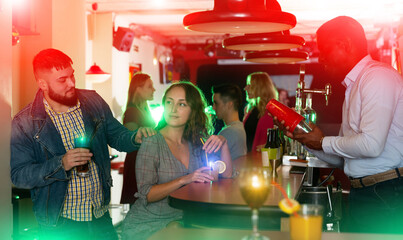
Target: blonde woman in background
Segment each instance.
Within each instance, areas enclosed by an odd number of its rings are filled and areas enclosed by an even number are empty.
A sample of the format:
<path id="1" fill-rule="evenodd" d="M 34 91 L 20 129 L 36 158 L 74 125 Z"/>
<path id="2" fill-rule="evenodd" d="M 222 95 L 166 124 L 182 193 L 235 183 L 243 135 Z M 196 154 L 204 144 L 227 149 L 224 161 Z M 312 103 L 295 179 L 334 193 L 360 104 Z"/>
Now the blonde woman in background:
<path id="1" fill-rule="evenodd" d="M 278 95 L 277 91 L 269 75 L 265 72 L 255 72 L 248 75 L 245 88 L 247 101 L 247 105 L 245 108 L 245 116 L 243 121 L 247 137 L 247 144 L 248 152 L 255 151 L 260 151 L 260 148 L 266 143 L 267 137 L 267 129 L 274 127 L 273 120 L 269 115 L 265 107 L 268 102 L 272 99 L 277 99 Z"/>
<path id="2" fill-rule="evenodd" d="M 147 101 L 153 100 L 153 96 L 155 91 L 152 80 L 148 74 L 140 73 L 133 74 L 128 91 L 128 98 L 125 113 L 124 111 L 123 122 L 124 126 L 130 130 L 138 129 L 140 127 L 149 127 L 154 128 L 156 124 L 155 123 L 150 112 Z M 121 203 L 126 203 L 133 204 L 136 199 L 134 195 L 137 191 L 137 186 L 135 172 L 135 167 L 137 151 L 135 151 L 127 154 L 124 165 L 123 181 L 123 185 L 121 199 Z"/>

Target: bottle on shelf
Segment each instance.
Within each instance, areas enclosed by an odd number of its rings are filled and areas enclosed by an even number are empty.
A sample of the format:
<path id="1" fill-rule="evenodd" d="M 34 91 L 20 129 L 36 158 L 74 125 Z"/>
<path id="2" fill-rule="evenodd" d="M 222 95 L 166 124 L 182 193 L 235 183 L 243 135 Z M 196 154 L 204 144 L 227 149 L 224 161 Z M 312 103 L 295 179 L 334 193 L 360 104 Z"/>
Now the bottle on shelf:
<path id="1" fill-rule="evenodd" d="M 308 124 L 312 122 L 312 123 L 316 123 L 317 119 L 317 115 L 316 111 L 312 108 L 312 93 L 307 93 L 306 98 L 306 102 L 304 110 L 305 114 L 305 120 Z M 305 150 L 306 152 L 306 156 L 309 157 L 314 157 L 314 155 L 309 152 Z"/>
<path id="2" fill-rule="evenodd" d="M 312 107 L 312 94 L 310 93 L 308 93 L 306 99 L 306 104 L 304 109 L 305 115 L 305 121 L 309 124 L 310 122 L 315 123 L 316 123 L 317 118 L 317 114 L 315 110 Z"/>
<path id="3" fill-rule="evenodd" d="M 285 135 L 283 131 L 279 130 L 279 138 L 281 154 L 281 158 L 282 160 L 282 156 L 288 153 L 289 151 L 288 152 L 289 145 Z"/>
<path id="4" fill-rule="evenodd" d="M 307 122 L 305 121 L 306 117 L 306 113 L 302 105 L 303 98 L 302 94 L 303 95 L 301 91 L 297 91 L 296 94 L 296 98 L 295 111 L 303 117 L 303 120 L 301 120 L 302 130 L 306 129 L 310 129 Z M 307 153 L 302 144 L 295 140 L 293 140 L 294 142 L 295 150 L 295 154 L 297 157 L 297 159 L 306 159 Z M 309 131 L 305 131 L 305 132 L 309 132 L 310 130 Z"/>
<path id="5" fill-rule="evenodd" d="M 279 136 L 279 130 L 276 126 L 273 128 L 269 128 L 267 131 L 267 141 L 264 148 L 262 148 L 262 164 L 263 168 L 268 168 L 270 173 L 271 173 L 272 177 L 277 177 L 277 168 L 280 166 L 281 162 L 282 153 L 281 152 L 281 144 Z"/>

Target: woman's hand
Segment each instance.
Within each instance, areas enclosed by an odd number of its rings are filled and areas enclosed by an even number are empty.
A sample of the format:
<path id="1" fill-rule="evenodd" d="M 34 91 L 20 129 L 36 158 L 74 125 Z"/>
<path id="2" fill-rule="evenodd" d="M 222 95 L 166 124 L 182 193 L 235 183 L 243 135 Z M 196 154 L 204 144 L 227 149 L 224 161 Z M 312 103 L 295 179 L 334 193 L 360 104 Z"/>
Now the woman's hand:
<path id="1" fill-rule="evenodd" d="M 261 144 L 263 145 L 257 145 L 256 147 L 256 151 L 259 152 L 260 152 L 263 147 L 264 149 L 265 144 Z"/>
<path id="2" fill-rule="evenodd" d="M 207 172 L 202 172 L 205 171 L 210 170 L 210 167 L 203 167 L 196 170 L 192 173 L 184 176 L 182 180 L 182 185 L 184 185 L 188 184 L 192 182 L 209 182 L 213 180 L 213 177 L 208 174 Z"/>
<path id="3" fill-rule="evenodd" d="M 227 141 L 225 137 L 220 135 L 211 135 L 206 141 L 202 149 L 209 154 L 213 152 L 217 152 L 223 145 L 227 143 Z"/>
<path id="4" fill-rule="evenodd" d="M 226 169 L 222 174 L 221 172 L 220 176 L 226 178 L 231 178 L 233 169 L 232 165 L 232 161 L 229 148 L 227 141 L 225 137 L 220 135 L 211 135 L 207 140 L 203 147 L 203 150 L 207 153 L 218 152 L 216 151 L 221 150 L 220 155 L 220 160 L 224 162 L 226 165 Z"/>

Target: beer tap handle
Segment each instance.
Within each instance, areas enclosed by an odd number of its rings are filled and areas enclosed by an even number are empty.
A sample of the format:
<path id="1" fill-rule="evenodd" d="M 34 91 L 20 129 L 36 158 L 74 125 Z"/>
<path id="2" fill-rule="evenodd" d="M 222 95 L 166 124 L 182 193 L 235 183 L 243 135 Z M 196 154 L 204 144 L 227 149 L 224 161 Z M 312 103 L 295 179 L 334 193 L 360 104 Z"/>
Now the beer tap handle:
<path id="1" fill-rule="evenodd" d="M 297 112 L 301 110 L 302 108 L 302 103 L 303 95 L 305 91 L 305 84 L 304 80 L 305 76 L 305 64 L 301 64 L 300 67 L 299 76 L 299 80 L 296 91 L 296 97 L 295 108 Z M 301 105 L 298 105 L 299 104 Z"/>
<path id="2" fill-rule="evenodd" d="M 331 94 L 331 86 L 328 82 L 325 86 L 325 87 L 324 91 L 325 90 L 324 94 L 325 96 L 326 106 L 328 106 L 328 98 Z"/>
<path id="3" fill-rule="evenodd" d="M 301 94 L 304 92 L 305 88 L 305 84 L 304 80 L 305 76 L 305 64 L 301 64 L 300 66 L 300 70 L 299 75 L 300 73 L 298 87 L 300 88 Z"/>

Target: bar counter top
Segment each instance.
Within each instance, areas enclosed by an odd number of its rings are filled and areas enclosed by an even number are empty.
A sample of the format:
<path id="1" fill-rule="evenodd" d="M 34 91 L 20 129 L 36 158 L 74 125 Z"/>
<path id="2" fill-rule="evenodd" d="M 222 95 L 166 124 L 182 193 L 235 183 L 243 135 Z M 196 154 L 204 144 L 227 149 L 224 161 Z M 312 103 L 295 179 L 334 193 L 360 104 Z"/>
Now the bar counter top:
<path id="1" fill-rule="evenodd" d="M 238 178 L 227 179 L 221 178 L 218 181 L 209 183 L 199 183 L 193 182 L 171 193 L 169 198 L 186 201 L 191 201 L 207 203 L 224 204 L 246 205 L 245 201 L 242 198 L 238 185 Z M 287 190 L 289 197 L 294 198 L 302 183 L 303 174 L 290 174 L 289 171 L 291 166 L 280 166 L 278 169 L 278 176 L 275 180 Z M 248 154 L 233 161 L 236 171 L 240 171 L 242 168 L 255 166 L 257 167 L 261 167 L 261 158 L 260 154 L 255 153 L 253 154 Z M 277 206 L 278 203 L 283 197 L 278 189 L 272 187 L 264 206 Z"/>
<path id="2" fill-rule="evenodd" d="M 191 183 L 171 193 L 168 199 L 170 206 L 183 210 L 184 214 L 183 218 L 185 227 L 219 227 L 228 228 L 247 229 L 251 227 L 250 218 L 251 214 L 251 210 L 242 197 L 238 185 L 238 178 L 225 179 L 221 178 L 218 181 L 209 183 Z M 278 202 L 284 198 L 279 190 L 272 186 L 268 197 L 264 204 L 259 210 L 259 214 L 261 221 L 259 221 L 259 227 L 263 229 L 272 230 L 280 230 L 280 219 L 289 216 L 282 212 L 278 207 Z M 303 178 L 303 174 L 289 174 L 290 166 L 282 166 L 278 168 L 278 176 L 275 180 L 285 189 L 290 198 L 294 198 L 298 192 L 301 186 Z M 257 153 L 253 153 L 239 158 L 233 161 L 236 170 L 238 171 L 243 168 L 254 166 L 261 167 L 261 155 Z"/>
<path id="3" fill-rule="evenodd" d="M 168 227 L 156 233 L 149 238 L 149 240 L 158 240 L 162 239 L 171 240 L 217 240 L 240 240 L 244 236 L 251 234 L 251 230 L 218 229 L 214 228 L 204 229 L 198 229 L 175 227 Z M 380 234 L 342 233 L 322 232 L 322 239 L 327 240 L 395 240 L 399 240 L 403 239 L 403 235 Z M 289 232 L 271 231 L 260 231 L 261 234 L 270 238 L 270 240 L 290 240 Z"/>

